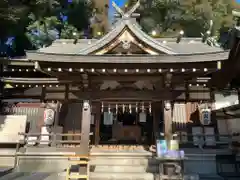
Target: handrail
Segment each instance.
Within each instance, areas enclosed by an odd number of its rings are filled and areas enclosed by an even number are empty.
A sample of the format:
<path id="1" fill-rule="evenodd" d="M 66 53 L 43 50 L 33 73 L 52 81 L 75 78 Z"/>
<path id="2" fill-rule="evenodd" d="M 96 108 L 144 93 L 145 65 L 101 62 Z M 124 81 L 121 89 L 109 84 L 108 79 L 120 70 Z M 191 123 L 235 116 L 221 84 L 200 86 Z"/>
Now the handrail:
<path id="1" fill-rule="evenodd" d="M 80 140 L 64 140 L 62 139 L 58 140 L 57 137 L 63 138 L 64 137 L 81 137 L 82 133 L 75 133 L 77 134 L 69 133 L 51 133 L 47 134 L 37 133 L 19 133 L 18 132 L 19 136 L 24 136 L 24 139 L 20 140 L 19 139 L 19 144 L 32 143 L 36 144 L 39 143 L 46 143 L 54 145 L 52 146 L 57 146 L 59 144 L 80 144 Z M 42 140 L 38 138 L 42 137 L 44 137 L 43 136 L 51 138 L 48 140 Z M 28 137 L 35 137 L 38 139 L 28 139 Z M 89 133 L 89 135 L 93 135 L 93 133 Z"/>
<path id="2" fill-rule="evenodd" d="M 18 133 L 19 135 L 30 136 L 51 136 L 55 135 L 60 136 L 80 136 L 83 134 L 81 133 L 51 133 L 47 134 L 37 133 Z M 90 134 L 89 132 L 89 135 L 93 135 L 92 131 Z"/>
<path id="3" fill-rule="evenodd" d="M 203 146 L 209 140 L 210 143 L 211 139 L 206 139 L 209 138 L 215 138 L 212 141 L 217 145 L 229 145 L 233 143 L 234 141 L 238 141 L 240 142 L 240 135 L 233 135 L 225 134 L 221 135 L 217 134 L 212 135 L 206 134 L 208 135 L 202 134 L 188 134 L 180 133 L 178 132 L 172 136 L 172 139 L 177 140 L 180 142 L 178 143 L 183 145 L 186 144 L 191 144 L 196 143 L 202 141 L 203 141 Z M 234 138 L 238 138 L 239 140 L 235 140 Z M 162 136 L 158 137 L 161 138 L 161 137 Z M 162 138 L 164 137 L 163 135 Z"/>

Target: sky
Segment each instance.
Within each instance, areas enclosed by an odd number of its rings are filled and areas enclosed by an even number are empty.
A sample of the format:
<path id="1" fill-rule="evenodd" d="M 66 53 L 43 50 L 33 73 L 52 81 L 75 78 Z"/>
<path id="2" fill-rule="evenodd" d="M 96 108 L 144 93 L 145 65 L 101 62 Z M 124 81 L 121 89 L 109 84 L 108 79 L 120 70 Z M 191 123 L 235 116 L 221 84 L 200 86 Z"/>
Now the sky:
<path id="1" fill-rule="evenodd" d="M 240 0 L 236 0 L 237 3 L 240 3 Z"/>
<path id="2" fill-rule="evenodd" d="M 109 21 L 112 22 L 113 22 L 115 10 L 112 5 L 112 2 L 114 1 L 119 7 L 123 7 L 127 1 L 127 0 L 109 0 L 109 14 L 108 12 L 109 16 Z"/>

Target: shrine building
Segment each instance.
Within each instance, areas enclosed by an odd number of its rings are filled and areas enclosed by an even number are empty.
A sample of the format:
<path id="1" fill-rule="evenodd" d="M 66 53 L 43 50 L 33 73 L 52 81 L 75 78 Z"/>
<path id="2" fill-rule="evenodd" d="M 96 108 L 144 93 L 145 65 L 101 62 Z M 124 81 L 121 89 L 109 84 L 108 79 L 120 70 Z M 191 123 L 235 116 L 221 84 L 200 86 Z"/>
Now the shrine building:
<path id="1" fill-rule="evenodd" d="M 24 114 L 28 116 L 27 120 L 30 124 L 28 132 L 39 132 L 44 124 L 43 111 L 50 108 L 54 110 L 54 126 L 59 128 L 61 133 L 82 133 L 81 141 L 87 143 L 90 139 L 92 144 L 154 144 L 155 140 L 162 135 L 170 138 L 177 133 L 182 143 L 187 142 L 187 136 L 201 131 L 213 135 L 218 132 L 215 114 L 210 112 L 214 107 L 214 88 L 210 82 L 213 73 L 219 71 L 224 63 L 228 58 L 229 52 L 213 45 L 209 45 L 201 38 L 185 38 L 182 30 L 177 37 L 169 38 L 155 38 L 144 32 L 135 19 L 136 15 L 135 11 L 139 6 L 138 2 L 129 12 L 123 12 L 120 8 L 116 7 L 119 19 L 108 33 L 98 39 L 61 39 L 54 41 L 51 46 L 32 51 L 27 51 L 25 58 L 1 59 L 1 94 L 3 104 L 8 104 L 2 106 L 2 113 L 9 114 Z M 214 141 L 209 140 L 210 145 L 214 145 Z M 89 136 L 90 132 L 94 136 Z"/>

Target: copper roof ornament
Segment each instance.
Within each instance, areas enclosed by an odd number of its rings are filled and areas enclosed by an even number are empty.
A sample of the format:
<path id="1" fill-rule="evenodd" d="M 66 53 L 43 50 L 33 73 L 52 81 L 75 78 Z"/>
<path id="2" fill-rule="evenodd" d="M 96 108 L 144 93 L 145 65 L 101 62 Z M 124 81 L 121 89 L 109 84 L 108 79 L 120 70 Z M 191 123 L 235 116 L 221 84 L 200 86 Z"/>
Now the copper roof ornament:
<path id="1" fill-rule="evenodd" d="M 140 15 L 134 12 L 140 7 L 140 1 L 138 0 L 137 2 L 129 11 L 125 12 L 124 12 L 113 0 L 112 5 L 115 9 L 117 13 L 118 14 L 115 16 L 119 17 L 120 15 L 120 18 L 125 19 L 134 18 L 132 17 L 137 17 Z"/>

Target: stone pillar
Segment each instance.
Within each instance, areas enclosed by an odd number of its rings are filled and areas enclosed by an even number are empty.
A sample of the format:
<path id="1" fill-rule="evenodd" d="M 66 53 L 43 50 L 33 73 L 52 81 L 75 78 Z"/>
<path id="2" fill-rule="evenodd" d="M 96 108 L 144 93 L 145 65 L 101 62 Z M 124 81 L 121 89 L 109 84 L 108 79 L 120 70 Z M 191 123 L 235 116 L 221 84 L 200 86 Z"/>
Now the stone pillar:
<path id="1" fill-rule="evenodd" d="M 90 132 L 91 116 L 91 109 L 90 102 L 88 100 L 84 100 L 83 102 L 82 109 L 82 117 L 81 134 L 81 138 L 80 143 L 81 153 L 84 154 L 88 154 L 89 148 Z"/>
<path id="2" fill-rule="evenodd" d="M 164 132 L 165 140 L 167 141 L 168 147 L 169 149 L 170 147 L 170 139 L 171 141 L 173 137 L 172 132 L 172 120 L 173 114 L 172 116 L 173 104 L 169 101 L 164 101 L 163 107 L 164 113 Z"/>

